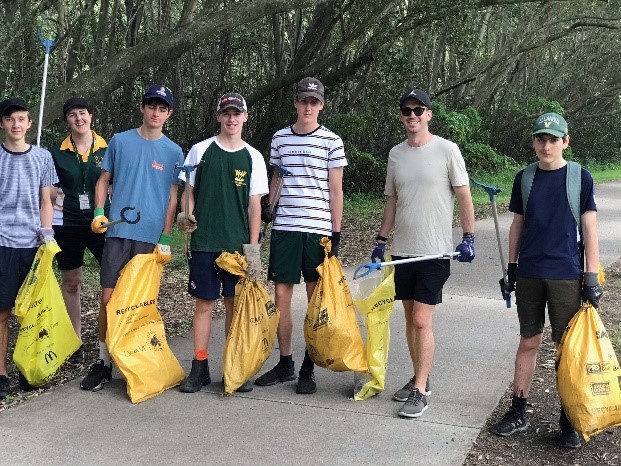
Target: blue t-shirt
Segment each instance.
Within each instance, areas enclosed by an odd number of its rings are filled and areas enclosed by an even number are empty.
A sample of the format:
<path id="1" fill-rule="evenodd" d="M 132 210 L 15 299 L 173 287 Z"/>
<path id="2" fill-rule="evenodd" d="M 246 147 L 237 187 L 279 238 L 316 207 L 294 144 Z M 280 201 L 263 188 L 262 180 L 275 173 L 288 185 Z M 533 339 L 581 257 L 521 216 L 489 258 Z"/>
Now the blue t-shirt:
<path id="1" fill-rule="evenodd" d="M 582 256 L 580 251 L 578 226 L 571 212 L 566 191 L 567 166 L 554 170 L 544 170 L 537 168 L 528 201 L 520 245 L 516 275 L 523 277 L 545 279 L 580 279 L 582 275 Z M 591 210 L 596 211 L 593 178 L 587 170 L 581 169 L 580 215 Z M 509 209 L 513 213 L 524 215 L 521 190 L 522 170 L 515 176 Z"/>
<path id="2" fill-rule="evenodd" d="M 128 206 L 136 207 L 134 211 L 127 211 L 126 216 L 133 220 L 139 210 L 141 214 L 139 222 L 135 224 L 121 223 L 108 229 L 107 236 L 122 238 L 156 244 L 163 230 L 167 208 L 169 203 L 171 186 L 179 183 L 177 165 L 183 165 L 183 154 L 181 148 L 164 135 L 159 140 L 147 140 L 141 137 L 135 128 L 115 135 L 110 141 L 101 167 L 112 174 L 112 191 L 109 220 L 113 221 L 119 219 L 121 208 Z"/>

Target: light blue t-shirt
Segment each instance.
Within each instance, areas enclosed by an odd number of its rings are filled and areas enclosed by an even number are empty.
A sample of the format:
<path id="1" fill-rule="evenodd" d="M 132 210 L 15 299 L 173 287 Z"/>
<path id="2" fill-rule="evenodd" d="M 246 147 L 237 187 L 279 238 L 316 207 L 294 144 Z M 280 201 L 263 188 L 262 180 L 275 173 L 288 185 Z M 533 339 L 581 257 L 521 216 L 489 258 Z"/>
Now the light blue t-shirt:
<path id="1" fill-rule="evenodd" d="M 183 154 L 181 148 L 164 135 L 159 140 L 147 140 L 141 137 L 135 128 L 115 135 L 110 141 L 101 168 L 111 173 L 112 179 L 112 190 L 109 221 L 119 220 L 121 209 L 127 206 L 135 207 L 135 210 L 126 212 L 126 218 L 133 219 L 140 210 L 140 221 L 135 224 L 121 223 L 110 228 L 107 232 L 108 236 L 156 244 L 163 230 L 167 208 L 169 204 L 171 185 L 181 183 L 177 176 L 179 171 L 177 167 L 183 165 Z"/>
<path id="2" fill-rule="evenodd" d="M 41 241 L 38 237 L 38 231 L 41 226 L 40 219 L 40 189 L 58 182 L 57 176 L 52 157 L 49 151 L 36 146 L 31 146 L 27 151 L 18 153 L 6 150 L 5 146 L 0 144 L 0 246 L 15 248 L 34 248 L 39 246 Z"/>

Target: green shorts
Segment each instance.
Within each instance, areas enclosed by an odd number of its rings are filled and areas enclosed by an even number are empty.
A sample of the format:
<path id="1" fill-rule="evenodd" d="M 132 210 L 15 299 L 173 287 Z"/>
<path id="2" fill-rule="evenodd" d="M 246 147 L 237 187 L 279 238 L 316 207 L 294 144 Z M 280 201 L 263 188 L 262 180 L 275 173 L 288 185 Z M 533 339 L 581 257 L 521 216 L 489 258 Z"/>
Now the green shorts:
<path id="1" fill-rule="evenodd" d="M 516 300 L 517 310 L 520 326 L 520 335 L 527 338 L 540 334 L 543 330 L 545 322 L 545 310 L 547 304 L 549 320 L 552 330 L 552 340 L 559 344 L 564 331 L 571 319 L 582 305 L 580 280 L 558 280 L 517 277 L 516 284 Z"/>
<path id="2" fill-rule="evenodd" d="M 316 282 L 320 278 L 315 268 L 322 263 L 325 257 L 324 249 L 320 244 L 320 239 L 327 235 L 294 231 L 272 230 L 270 244 L 270 254 L 268 272 L 268 279 L 278 283 L 285 283 L 296 284 L 300 283 L 300 273 L 306 282 Z"/>

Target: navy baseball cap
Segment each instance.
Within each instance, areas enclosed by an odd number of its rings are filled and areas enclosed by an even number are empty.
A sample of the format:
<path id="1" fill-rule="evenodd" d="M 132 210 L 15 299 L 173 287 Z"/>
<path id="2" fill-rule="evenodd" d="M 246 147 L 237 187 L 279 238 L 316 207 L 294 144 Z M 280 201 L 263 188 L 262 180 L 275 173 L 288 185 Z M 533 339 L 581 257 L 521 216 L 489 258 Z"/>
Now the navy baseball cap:
<path id="1" fill-rule="evenodd" d="M 162 100 L 171 108 L 173 108 L 173 96 L 172 92 L 169 88 L 162 84 L 152 84 L 146 91 L 143 96 L 143 102 L 149 99 L 158 99 Z"/>
<path id="2" fill-rule="evenodd" d="M 0 104 L 0 116 L 8 116 L 10 115 L 9 111 L 13 109 L 29 111 L 28 105 L 26 103 L 22 98 L 18 97 L 10 98 L 3 100 Z"/>

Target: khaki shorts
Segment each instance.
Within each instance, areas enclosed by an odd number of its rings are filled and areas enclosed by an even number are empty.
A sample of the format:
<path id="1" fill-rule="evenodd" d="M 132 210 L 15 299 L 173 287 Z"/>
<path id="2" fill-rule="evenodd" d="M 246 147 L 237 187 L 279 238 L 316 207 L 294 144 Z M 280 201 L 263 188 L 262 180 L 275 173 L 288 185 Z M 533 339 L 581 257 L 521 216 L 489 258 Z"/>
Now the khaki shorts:
<path id="1" fill-rule="evenodd" d="M 552 330 L 552 341 L 559 343 L 567 325 L 582 305 L 580 280 L 554 280 L 517 277 L 516 284 L 516 300 L 517 310 L 520 326 L 520 336 L 528 338 L 542 333 L 545 322 L 545 310 L 547 304 L 549 320 Z"/>
<path id="2" fill-rule="evenodd" d="M 129 261 L 135 256 L 139 254 L 152 254 L 156 245 L 149 243 L 121 238 L 111 237 L 107 237 L 105 242 L 101 264 L 100 281 L 101 288 L 114 288 L 119 277 L 120 272 Z"/>
<path id="3" fill-rule="evenodd" d="M 270 244 L 270 255 L 268 271 L 268 279 L 278 283 L 285 283 L 296 284 L 300 283 L 300 273 L 306 282 L 316 282 L 320 278 L 315 268 L 322 263 L 325 257 L 324 249 L 319 242 L 325 235 L 303 232 L 292 231 L 272 230 Z"/>

